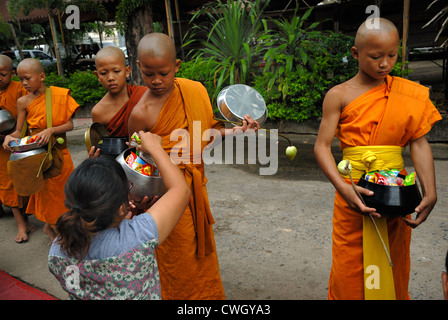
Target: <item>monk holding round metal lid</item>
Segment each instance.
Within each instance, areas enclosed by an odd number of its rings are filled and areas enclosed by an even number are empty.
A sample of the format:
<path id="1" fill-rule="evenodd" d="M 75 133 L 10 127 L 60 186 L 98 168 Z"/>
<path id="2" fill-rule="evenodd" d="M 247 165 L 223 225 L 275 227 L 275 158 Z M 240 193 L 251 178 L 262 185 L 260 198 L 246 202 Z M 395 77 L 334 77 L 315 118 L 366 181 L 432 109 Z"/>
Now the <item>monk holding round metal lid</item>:
<path id="1" fill-rule="evenodd" d="M 410 249 L 411 229 L 425 221 L 436 203 L 435 173 L 431 148 L 425 136 L 441 116 L 430 100 L 428 88 L 406 79 L 389 75 L 397 59 L 399 47 L 399 35 L 394 25 L 386 19 L 375 18 L 367 20 L 359 27 L 351 53 L 359 63 L 358 73 L 351 79 L 330 89 L 323 102 L 323 115 L 315 147 L 315 156 L 321 168 L 336 190 L 333 217 L 333 260 L 329 283 L 328 299 L 409 299 L 408 287 L 410 270 Z M 366 207 L 358 197 L 347 176 L 340 176 L 331 152 L 331 144 L 335 135 L 340 141 L 344 161 L 349 159 L 353 167 L 352 175 L 356 182 L 364 172 L 393 169 L 404 170 L 402 148 L 409 145 L 413 164 L 422 187 L 423 199 L 415 209 L 417 216 L 413 220 L 411 216 L 394 218 L 381 217 L 381 213 L 372 208 Z M 387 261 L 386 256 L 368 216 L 369 212 L 373 216 L 390 253 L 392 265 Z M 357 186 L 358 193 L 374 196 L 369 190 Z"/>
<path id="2" fill-rule="evenodd" d="M 220 275 L 212 225 L 214 221 L 210 210 L 207 192 L 202 151 L 209 142 L 204 134 L 207 130 L 209 140 L 211 128 L 224 135 L 239 130 L 256 129 L 260 126 L 250 117 L 246 117 L 242 127 L 231 129 L 225 129 L 223 123 L 215 120 L 207 91 L 201 83 L 181 78 L 174 77 L 181 63 L 177 58 L 174 43 L 169 36 L 159 33 L 151 33 L 142 38 L 138 47 L 138 63 L 144 80 L 149 89 L 134 108 L 129 119 L 128 127 L 131 134 L 140 130 L 152 132 L 162 137 L 162 146 L 182 171 L 192 191 L 191 200 L 181 219 L 168 238 L 157 250 L 162 292 L 162 299 L 224 299 L 225 295 Z"/>

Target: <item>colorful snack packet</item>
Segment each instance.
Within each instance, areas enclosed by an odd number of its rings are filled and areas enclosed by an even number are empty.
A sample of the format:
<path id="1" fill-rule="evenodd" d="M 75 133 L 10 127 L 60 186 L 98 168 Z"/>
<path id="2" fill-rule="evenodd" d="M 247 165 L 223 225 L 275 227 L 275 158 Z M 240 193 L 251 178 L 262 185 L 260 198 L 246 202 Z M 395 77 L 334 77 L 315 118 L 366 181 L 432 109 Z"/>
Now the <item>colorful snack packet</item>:
<path id="1" fill-rule="evenodd" d="M 389 185 L 389 183 L 388 179 L 379 173 L 377 172 L 375 172 L 376 179 L 376 183 L 382 185 Z"/>
<path id="2" fill-rule="evenodd" d="M 412 173 L 408 175 L 405 177 L 403 185 L 405 186 L 409 186 L 414 184 L 415 182 L 415 172 L 412 172 Z"/>
<path id="3" fill-rule="evenodd" d="M 131 137 L 131 141 L 135 141 L 137 144 L 141 144 L 141 140 L 137 133 L 135 132 L 134 132 Z"/>
<path id="4" fill-rule="evenodd" d="M 134 162 L 137 157 L 137 156 L 134 152 L 130 151 L 132 152 L 127 156 L 126 161 L 127 165 L 132 168 L 132 166 Z"/>
<path id="5" fill-rule="evenodd" d="M 375 183 L 375 176 L 374 172 L 368 172 L 370 173 L 366 173 L 364 177 L 365 180 L 370 182 Z"/>
<path id="6" fill-rule="evenodd" d="M 133 163 L 132 164 L 131 168 L 136 171 L 140 173 L 143 167 L 146 163 L 145 161 L 140 158 L 141 157 L 136 156 L 136 157 Z"/>

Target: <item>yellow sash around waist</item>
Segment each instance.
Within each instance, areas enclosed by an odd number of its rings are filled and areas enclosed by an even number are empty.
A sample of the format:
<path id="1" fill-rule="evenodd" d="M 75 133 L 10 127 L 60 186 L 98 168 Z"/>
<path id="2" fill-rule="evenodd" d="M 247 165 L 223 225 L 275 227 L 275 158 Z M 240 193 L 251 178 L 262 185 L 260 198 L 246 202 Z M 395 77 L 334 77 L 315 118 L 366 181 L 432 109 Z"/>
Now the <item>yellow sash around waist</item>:
<path id="1" fill-rule="evenodd" d="M 392 267 L 390 264 L 374 226 L 369 216 L 363 216 L 363 253 L 364 275 L 364 295 L 366 300 L 396 300 Z M 357 147 L 348 147 L 343 150 L 343 160 L 349 160 L 352 166 L 352 175 L 353 179 L 359 179 L 364 173 L 379 170 L 404 169 L 404 163 L 402 153 L 402 147 L 396 146 L 361 146 Z M 385 243 L 387 249 L 390 253 L 387 229 L 387 221 L 385 217 L 374 219 L 378 229 Z M 349 179 L 348 175 L 343 178 Z"/>

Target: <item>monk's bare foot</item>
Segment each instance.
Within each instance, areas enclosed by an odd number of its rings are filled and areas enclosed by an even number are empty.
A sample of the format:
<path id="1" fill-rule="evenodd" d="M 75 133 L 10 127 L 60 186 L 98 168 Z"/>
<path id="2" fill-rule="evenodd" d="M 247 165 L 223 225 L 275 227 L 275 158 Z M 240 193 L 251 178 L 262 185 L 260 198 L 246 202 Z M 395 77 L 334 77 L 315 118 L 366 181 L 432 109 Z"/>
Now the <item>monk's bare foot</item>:
<path id="1" fill-rule="evenodd" d="M 47 223 L 46 223 L 43 229 L 44 232 L 48 235 L 49 235 L 51 242 L 55 239 L 56 235 L 56 234 L 53 228 Z"/>
<path id="2" fill-rule="evenodd" d="M 27 233 L 31 233 L 37 230 L 38 227 L 34 225 L 30 224 L 28 224 L 27 227 L 26 231 Z"/>
<path id="3" fill-rule="evenodd" d="M 27 230 L 23 228 L 19 228 L 18 232 L 15 238 L 15 242 L 18 243 L 23 243 L 28 241 L 28 236 L 26 231 Z"/>

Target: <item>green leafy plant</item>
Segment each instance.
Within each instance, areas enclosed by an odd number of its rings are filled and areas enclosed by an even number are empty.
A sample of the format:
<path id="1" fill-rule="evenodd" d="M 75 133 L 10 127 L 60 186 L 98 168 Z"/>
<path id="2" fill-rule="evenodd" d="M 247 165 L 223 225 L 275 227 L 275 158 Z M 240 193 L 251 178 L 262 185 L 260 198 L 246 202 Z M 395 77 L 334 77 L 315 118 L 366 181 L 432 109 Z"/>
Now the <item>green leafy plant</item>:
<path id="1" fill-rule="evenodd" d="M 88 104 L 96 104 L 107 92 L 102 86 L 92 71 L 77 71 L 65 77 L 62 77 L 54 73 L 47 73 L 45 81 L 46 86 L 55 86 L 67 88 L 71 90 L 71 94 L 78 104 L 82 106 Z"/>
<path id="2" fill-rule="evenodd" d="M 222 87 L 229 84 L 244 83 L 250 83 L 257 54 L 257 38 L 262 26 L 261 21 L 262 14 L 269 1 L 256 0 L 251 2 L 243 0 L 236 1 L 228 0 L 225 4 L 219 0 L 215 2 L 211 2 L 195 13 L 190 22 L 192 23 L 205 16 L 209 20 L 204 24 L 195 24 L 185 43 L 185 47 L 195 42 L 199 42 L 202 46 L 192 56 L 192 60 L 203 59 L 208 60 L 205 66 L 213 80 L 216 96 Z"/>

